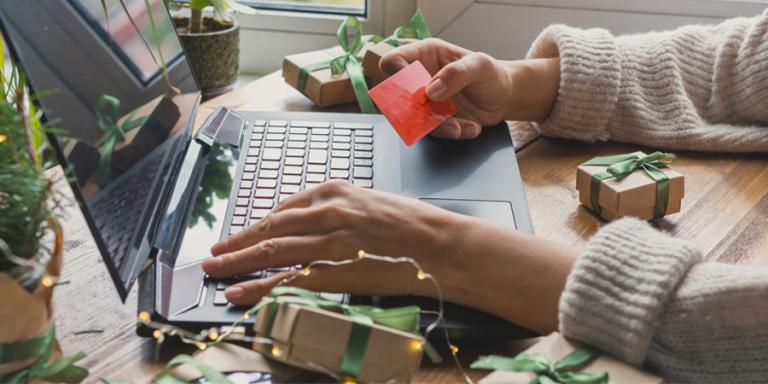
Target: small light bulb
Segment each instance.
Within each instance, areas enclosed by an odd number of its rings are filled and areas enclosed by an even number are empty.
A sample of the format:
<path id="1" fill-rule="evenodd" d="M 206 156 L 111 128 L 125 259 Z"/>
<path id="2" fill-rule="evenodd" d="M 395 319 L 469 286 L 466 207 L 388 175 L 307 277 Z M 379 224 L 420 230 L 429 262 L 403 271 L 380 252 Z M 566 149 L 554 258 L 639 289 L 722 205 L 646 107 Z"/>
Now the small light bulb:
<path id="1" fill-rule="evenodd" d="M 7 136 L 5 135 L 0 134 L 0 143 L 5 142 L 7 140 Z"/>
<path id="2" fill-rule="evenodd" d="M 354 378 L 348 377 L 346 377 L 343 382 L 343 384 L 356 384 L 357 382 Z"/>
<path id="3" fill-rule="evenodd" d="M 458 353 L 459 349 L 456 345 L 450 344 L 449 343 L 449 347 L 452 353 L 454 354 Z"/>
<path id="4" fill-rule="evenodd" d="M 247 312 L 245 313 L 244 313 L 242 317 L 244 320 L 248 320 L 250 318 L 250 314 Z"/>
<path id="5" fill-rule="evenodd" d="M 219 338 L 219 334 L 218 331 L 214 330 L 212 330 L 208 335 L 209 339 L 214 341 L 218 339 Z"/>
<path id="6" fill-rule="evenodd" d="M 151 317 L 149 312 L 143 311 L 139 313 L 139 316 L 138 316 L 141 321 L 147 322 L 149 321 Z"/>
<path id="7" fill-rule="evenodd" d="M 207 344 L 203 342 L 197 342 L 196 344 L 197 348 L 201 350 L 205 350 L 207 348 Z"/>
<path id="8" fill-rule="evenodd" d="M 418 270 L 417 274 L 417 278 L 420 280 L 424 280 L 427 276 L 425 272 L 422 270 Z"/>
<path id="9" fill-rule="evenodd" d="M 412 342 L 412 348 L 416 351 L 421 351 L 423 348 L 424 342 L 419 340 L 416 340 Z"/>
<path id="10" fill-rule="evenodd" d="M 55 283 L 55 280 L 51 277 L 47 275 L 46 275 L 42 278 L 41 282 L 43 286 L 48 288 L 52 287 Z"/>
<path id="11" fill-rule="evenodd" d="M 280 357 L 282 354 L 282 350 L 277 347 L 278 346 L 273 346 L 271 350 L 272 355 L 276 357 Z"/>
<path id="12" fill-rule="evenodd" d="M 366 257 L 366 252 L 362 249 L 358 251 L 358 258 L 362 258 L 361 259 Z"/>
<path id="13" fill-rule="evenodd" d="M 152 334 L 152 335 L 155 339 L 159 339 L 163 336 L 161 332 L 158 330 L 154 330 Z"/>
<path id="14" fill-rule="evenodd" d="M 304 276 L 309 276 L 311 272 L 310 268 L 308 267 L 303 269 L 302 269 L 300 273 Z"/>

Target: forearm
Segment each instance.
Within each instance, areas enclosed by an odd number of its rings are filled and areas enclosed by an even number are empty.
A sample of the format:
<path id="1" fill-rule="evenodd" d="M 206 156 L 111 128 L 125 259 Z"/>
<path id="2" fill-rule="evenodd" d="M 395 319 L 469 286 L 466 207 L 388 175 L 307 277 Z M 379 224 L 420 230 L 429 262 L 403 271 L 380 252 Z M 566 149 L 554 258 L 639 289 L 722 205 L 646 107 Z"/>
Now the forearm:
<path id="1" fill-rule="evenodd" d="M 549 116 L 555 104 L 557 97 L 560 78 L 560 58 L 547 58 L 545 59 L 533 59 L 501 62 L 509 74 L 509 80 L 511 89 L 506 116 L 506 120 L 540 122 L 546 120 Z"/>
<path id="2" fill-rule="evenodd" d="M 557 328 L 558 301 L 567 277 L 578 254 L 578 249 L 522 233 L 505 229 L 476 219 L 462 216 L 455 225 L 458 241 L 452 241 L 452 251 L 447 253 L 435 272 L 448 300 L 476 308 L 514 322 L 529 329 L 542 333 L 551 332 Z M 429 287 L 424 286 L 424 293 L 429 294 Z"/>

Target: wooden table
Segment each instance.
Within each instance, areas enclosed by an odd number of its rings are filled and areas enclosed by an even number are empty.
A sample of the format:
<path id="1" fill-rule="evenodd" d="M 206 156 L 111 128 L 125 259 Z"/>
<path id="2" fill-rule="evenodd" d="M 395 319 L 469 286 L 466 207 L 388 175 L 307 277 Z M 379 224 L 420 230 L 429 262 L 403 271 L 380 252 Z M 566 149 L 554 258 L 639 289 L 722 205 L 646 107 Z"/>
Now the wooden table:
<path id="1" fill-rule="evenodd" d="M 135 335 L 136 290 L 122 305 L 81 216 L 73 206 L 65 223 L 66 250 L 63 277 L 64 284 L 56 289 L 55 295 L 57 332 L 65 352 L 87 351 L 88 357 L 82 362 L 92 372 L 87 381 L 95 382 L 102 378 L 129 379 L 135 382 L 148 382 L 164 363 L 153 361 L 153 340 L 140 338 Z M 656 221 L 655 225 L 679 237 L 693 241 L 703 250 L 708 260 L 735 263 L 768 264 L 768 155 L 704 154 L 678 151 L 679 158 L 674 167 L 686 176 L 686 195 L 681 213 Z M 603 223 L 579 205 L 575 182 L 576 165 L 596 155 L 629 152 L 645 148 L 612 143 L 590 144 L 540 137 L 527 124 L 517 124 L 510 130 L 519 150 L 519 161 L 536 234 L 579 246 L 587 242 Z M 284 83 L 278 74 L 273 74 L 203 104 L 197 118 L 200 123 L 217 105 L 225 105 L 236 109 L 302 111 L 315 110 L 308 100 Z M 416 377 L 415 382 L 462 382 L 461 374 L 449 361 L 436 367 L 426 363 Z M 462 360 L 466 366 L 478 353 L 516 352 L 530 342 L 521 341 L 494 345 L 462 346 Z M 469 372 L 474 379 L 480 379 L 486 372 Z M 354 107 L 346 106 L 336 110 L 349 111 Z M 177 351 L 166 351 L 169 356 Z"/>

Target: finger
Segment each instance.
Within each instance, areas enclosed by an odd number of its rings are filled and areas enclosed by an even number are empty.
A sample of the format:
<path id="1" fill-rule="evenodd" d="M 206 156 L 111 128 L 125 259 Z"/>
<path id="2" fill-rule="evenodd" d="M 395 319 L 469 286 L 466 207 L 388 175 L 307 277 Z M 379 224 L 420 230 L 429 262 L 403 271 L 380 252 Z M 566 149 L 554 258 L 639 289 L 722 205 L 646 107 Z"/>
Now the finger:
<path id="1" fill-rule="evenodd" d="M 263 279 L 256 279 L 236 284 L 229 287 L 225 290 L 225 296 L 230 303 L 237 305 L 253 305 L 257 303 L 282 281 L 298 272 L 282 272 Z"/>
<path id="2" fill-rule="evenodd" d="M 412 265 L 405 263 L 390 263 L 367 259 L 363 259 L 350 264 L 334 266 L 322 265 L 317 265 L 311 268 L 309 272 L 295 276 L 287 285 L 321 292 L 338 293 L 346 293 L 364 295 L 409 295 L 414 293 L 418 282 L 416 271 Z"/>
<path id="3" fill-rule="evenodd" d="M 461 131 L 459 139 L 471 139 L 475 138 L 479 136 L 482 130 L 481 125 L 477 122 L 473 120 L 462 118 L 455 118 L 461 127 Z"/>
<path id="4" fill-rule="evenodd" d="M 379 66 L 382 71 L 389 74 L 394 74 L 409 64 L 417 60 L 421 61 L 431 74 L 435 74 L 443 64 L 455 60 L 471 51 L 465 49 L 436 38 L 430 38 L 401 46 L 388 52 L 381 58 Z"/>
<path id="5" fill-rule="evenodd" d="M 331 180 L 321 184 L 318 186 L 305 190 L 288 198 L 278 205 L 273 211 L 273 213 L 281 212 L 286 210 L 303 207 L 307 207 L 317 202 L 327 200 L 340 195 L 348 188 L 352 186 L 347 180 Z"/>
<path id="6" fill-rule="evenodd" d="M 456 95 L 472 83 L 488 79 L 494 72 L 494 63 L 491 57 L 482 53 L 472 53 L 443 67 L 432 79 L 428 85 L 426 91 L 427 96 L 432 100 L 437 101 L 444 101 Z"/>
<path id="7" fill-rule="evenodd" d="M 273 212 L 242 231 L 228 237 L 211 247 L 211 254 L 215 256 L 236 251 L 256 244 L 266 239 L 278 237 L 303 235 L 311 233 L 326 233 L 332 231 L 333 217 L 325 212 L 328 208 L 322 207 L 292 209 L 279 212 Z"/>
<path id="8" fill-rule="evenodd" d="M 440 138 L 451 139 L 458 139 L 461 135 L 461 126 L 456 118 L 449 118 L 434 130 L 430 132 L 430 135 Z"/>
<path id="9" fill-rule="evenodd" d="M 313 260 L 320 259 L 333 259 L 339 257 L 340 243 L 332 233 L 328 235 L 295 236 L 266 239 L 253 246 L 225 254 L 206 260 L 202 265 L 203 270 L 209 275 L 216 278 L 222 278 L 251 273 L 269 268 L 283 267 L 309 263 Z"/>

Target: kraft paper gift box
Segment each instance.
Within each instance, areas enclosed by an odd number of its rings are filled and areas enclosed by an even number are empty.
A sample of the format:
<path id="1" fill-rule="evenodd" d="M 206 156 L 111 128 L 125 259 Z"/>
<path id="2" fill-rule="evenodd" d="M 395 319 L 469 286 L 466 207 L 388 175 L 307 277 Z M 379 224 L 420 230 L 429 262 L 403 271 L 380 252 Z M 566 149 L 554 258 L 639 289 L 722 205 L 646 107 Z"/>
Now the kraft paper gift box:
<path id="1" fill-rule="evenodd" d="M 620 181 L 613 177 L 601 181 L 597 196 L 598 208 L 596 213 L 604 219 L 610 221 L 626 216 L 631 216 L 646 220 L 652 220 L 657 218 L 657 190 L 656 181 L 649 176 L 643 169 L 637 169 Z M 606 172 L 609 166 L 601 165 L 588 165 L 584 163 L 577 168 L 577 174 L 576 187 L 579 192 L 579 202 L 589 209 L 595 211 L 592 202 L 592 181 L 594 175 Z M 681 210 L 681 201 L 684 196 L 684 176 L 673 169 L 667 167 L 659 169 L 669 178 L 668 199 L 666 208 L 661 216 L 676 213 Z M 647 155 L 640 151 L 627 155 L 634 155 L 641 158 Z"/>
<path id="2" fill-rule="evenodd" d="M 363 69 L 366 78 L 371 85 L 376 85 L 387 79 L 389 75 L 381 70 L 379 64 L 382 57 L 388 52 L 396 48 L 396 47 L 385 41 L 379 43 L 372 46 L 366 51 L 362 61 Z M 418 41 L 418 39 L 399 39 L 402 45 Z"/>
<path id="3" fill-rule="evenodd" d="M 342 361 L 349 348 L 353 348 L 350 341 L 355 323 L 351 317 L 334 312 L 304 305 L 289 303 L 279 303 L 274 313 L 271 330 L 267 331 L 272 313 L 268 305 L 258 312 L 254 326 L 257 336 L 272 338 L 273 344 L 254 344 L 254 349 L 269 357 L 289 365 L 321 373 L 332 373 L 342 378 L 350 375 L 341 372 Z M 379 325 L 373 324 L 362 352 L 355 355 L 360 359 L 359 372 L 354 379 L 361 382 L 408 382 L 420 365 L 424 340 L 421 336 Z"/>
<path id="4" fill-rule="evenodd" d="M 578 367 L 570 372 L 591 373 L 596 374 L 607 373 L 607 384 L 656 384 L 663 383 L 663 379 L 634 367 L 606 354 L 599 354 L 587 363 Z M 557 333 L 552 333 L 525 351 L 526 354 L 542 354 L 550 364 L 554 364 L 576 350 L 580 345 L 569 340 Z M 532 372 L 520 372 L 496 370 L 479 381 L 479 384 L 527 384 L 532 382 L 538 375 Z"/>

